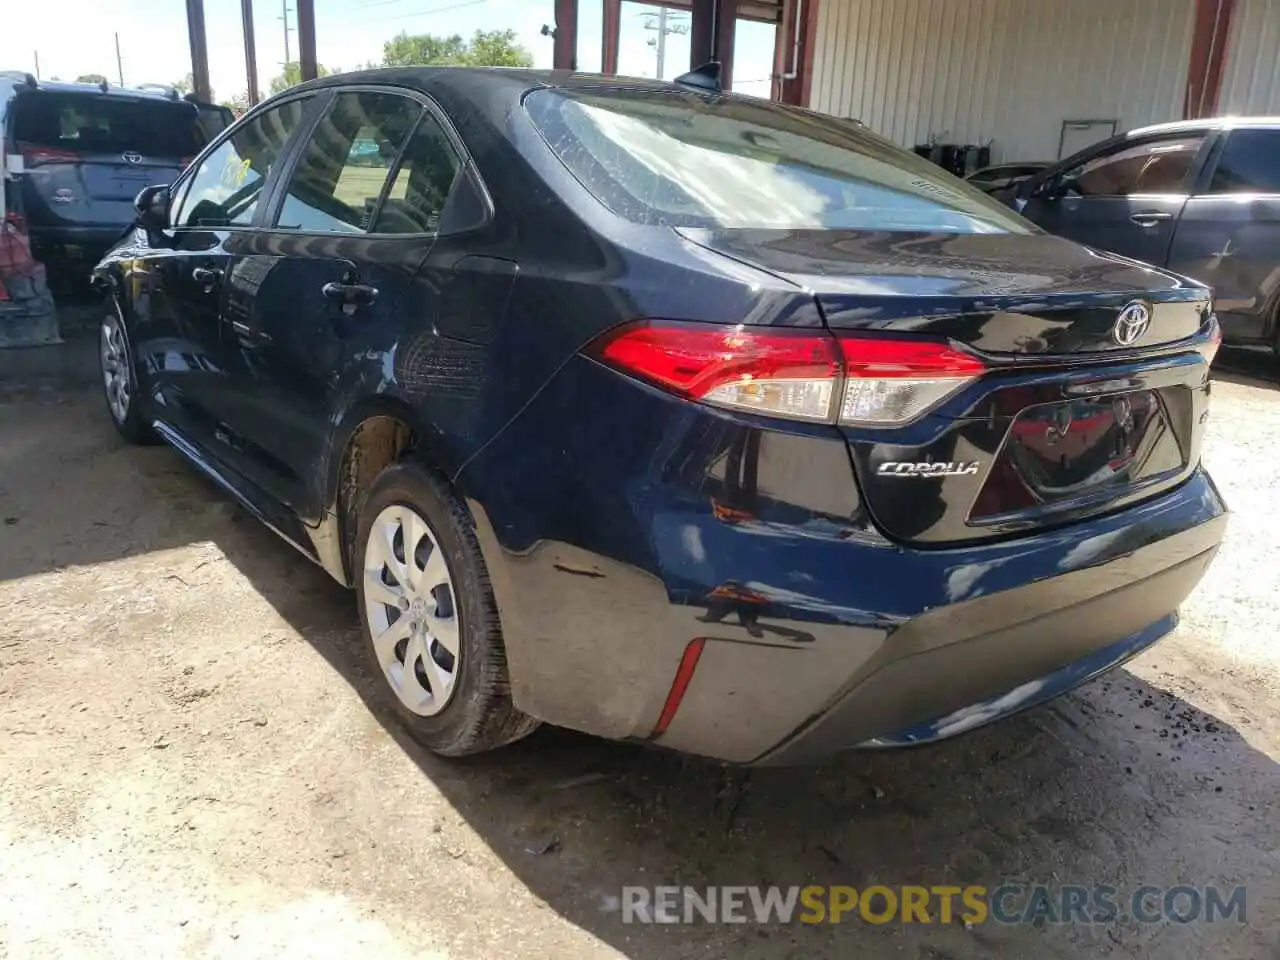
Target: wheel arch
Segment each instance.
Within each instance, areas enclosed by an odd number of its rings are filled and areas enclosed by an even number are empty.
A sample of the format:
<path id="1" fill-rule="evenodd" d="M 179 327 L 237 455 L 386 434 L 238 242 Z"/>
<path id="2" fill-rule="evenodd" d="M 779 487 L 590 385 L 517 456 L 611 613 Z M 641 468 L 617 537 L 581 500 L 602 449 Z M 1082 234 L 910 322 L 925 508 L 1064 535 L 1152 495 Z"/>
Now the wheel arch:
<path id="1" fill-rule="evenodd" d="M 409 403 L 395 395 L 379 394 L 363 398 L 348 407 L 333 430 L 328 462 L 323 471 L 325 487 L 322 494 L 327 513 L 336 519 L 342 568 L 348 584 L 352 582 L 352 546 L 354 539 L 355 510 L 362 496 L 383 469 L 411 455 L 449 481 L 446 460 L 437 444 L 432 442 L 430 426 Z"/>

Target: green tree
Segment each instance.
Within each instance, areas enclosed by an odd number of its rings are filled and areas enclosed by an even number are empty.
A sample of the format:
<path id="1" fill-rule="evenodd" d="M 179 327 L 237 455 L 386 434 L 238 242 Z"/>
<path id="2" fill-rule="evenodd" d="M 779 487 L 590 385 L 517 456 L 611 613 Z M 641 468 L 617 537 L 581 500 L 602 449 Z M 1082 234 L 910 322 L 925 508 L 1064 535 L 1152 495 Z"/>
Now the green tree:
<path id="1" fill-rule="evenodd" d="M 302 82 L 301 67 L 299 61 L 291 61 L 286 64 L 283 73 L 273 78 L 270 82 L 269 89 L 272 94 L 279 93 L 298 83 Z M 317 76 L 327 76 L 332 72 L 322 65 L 317 64 Z"/>
<path id="2" fill-rule="evenodd" d="M 385 66 L 434 65 L 506 66 L 531 67 L 534 59 L 527 50 L 516 42 L 515 30 L 507 30 L 476 31 L 470 41 L 457 34 L 441 37 L 429 34 L 410 35 L 403 31 L 391 40 L 384 43 L 383 60 Z"/>
<path id="3" fill-rule="evenodd" d="M 477 31 L 471 41 L 468 61 L 472 66 L 530 67 L 533 65 L 533 58 L 529 51 L 516 42 L 516 34 L 513 29 L 488 31 Z"/>
<path id="4" fill-rule="evenodd" d="M 107 79 L 104 75 L 97 73 L 88 73 L 77 76 L 75 82 L 80 83 L 88 83 L 99 84 L 106 83 Z"/>
<path id="5" fill-rule="evenodd" d="M 176 89 L 179 94 L 184 95 L 192 92 L 194 85 L 193 73 L 188 72 L 182 80 L 175 82 L 171 85 Z"/>

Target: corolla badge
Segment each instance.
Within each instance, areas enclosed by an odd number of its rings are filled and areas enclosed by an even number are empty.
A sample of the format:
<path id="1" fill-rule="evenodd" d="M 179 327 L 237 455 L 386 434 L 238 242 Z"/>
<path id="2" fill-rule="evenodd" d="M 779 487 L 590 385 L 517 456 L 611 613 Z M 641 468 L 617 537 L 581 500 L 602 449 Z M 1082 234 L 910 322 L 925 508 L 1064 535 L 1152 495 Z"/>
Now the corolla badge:
<path id="1" fill-rule="evenodd" d="M 133 151 L 127 151 L 121 154 L 123 160 L 128 163 L 133 165 L 140 164 L 142 160 L 141 154 Z"/>
<path id="2" fill-rule="evenodd" d="M 1137 342 L 1147 331 L 1151 322 L 1151 312 L 1143 302 L 1135 301 L 1123 307 L 1112 329 L 1112 338 L 1119 346 L 1129 346 Z"/>
<path id="3" fill-rule="evenodd" d="M 921 462 L 889 461 L 881 464 L 877 471 L 879 476 L 908 477 L 931 477 L 977 475 L 981 466 L 978 461 L 966 462 L 925 461 Z"/>

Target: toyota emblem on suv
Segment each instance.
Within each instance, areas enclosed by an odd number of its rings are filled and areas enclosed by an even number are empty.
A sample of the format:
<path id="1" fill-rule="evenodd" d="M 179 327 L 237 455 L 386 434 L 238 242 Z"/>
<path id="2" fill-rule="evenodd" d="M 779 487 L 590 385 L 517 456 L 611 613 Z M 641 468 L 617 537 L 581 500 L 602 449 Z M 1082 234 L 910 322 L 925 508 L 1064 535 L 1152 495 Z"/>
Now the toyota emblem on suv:
<path id="1" fill-rule="evenodd" d="M 1112 329 L 1112 337 L 1119 346 L 1130 346 L 1139 340 L 1146 332 L 1150 326 L 1151 318 L 1150 310 L 1145 304 L 1135 301 L 1125 306 L 1121 311 Z"/>
<path id="2" fill-rule="evenodd" d="M 142 160 L 141 154 L 133 151 L 127 151 L 122 154 L 123 160 L 130 164 L 139 164 Z"/>

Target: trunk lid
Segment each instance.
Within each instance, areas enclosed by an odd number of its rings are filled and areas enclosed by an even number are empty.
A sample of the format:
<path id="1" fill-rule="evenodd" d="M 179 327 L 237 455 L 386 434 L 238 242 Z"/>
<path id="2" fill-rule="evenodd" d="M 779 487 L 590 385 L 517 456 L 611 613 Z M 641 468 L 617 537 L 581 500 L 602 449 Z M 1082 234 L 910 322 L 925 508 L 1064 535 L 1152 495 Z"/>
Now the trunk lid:
<path id="1" fill-rule="evenodd" d="M 922 545 L 942 545 L 992 538 L 1082 519 L 1151 496 L 1184 480 L 1197 465 L 1208 396 L 1208 369 L 1216 334 L 1208 288 L 1165 271 L 1047 235 L 975 234 L 954 235 L 841 231 L 678 230 L 687 240 L 770 272 L 812 292 L 833 334 L 944 339 L 963 345 L 984 360 L 989 369 L 916 421 L 895 428 L 842 426 L 868 510 L 890 537 Z"/>

